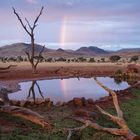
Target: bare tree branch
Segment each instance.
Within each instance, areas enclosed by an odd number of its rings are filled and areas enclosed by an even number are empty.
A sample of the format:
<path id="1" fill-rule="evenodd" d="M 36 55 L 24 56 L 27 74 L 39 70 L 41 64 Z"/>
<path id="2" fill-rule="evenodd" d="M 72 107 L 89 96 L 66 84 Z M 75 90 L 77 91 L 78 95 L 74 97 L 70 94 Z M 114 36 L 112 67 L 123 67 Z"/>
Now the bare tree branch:
<path id="1" fill-rule="evenodd" d="M 26 17 L 25 20 L 27 23 L 30 29 L 32 30 L 32 28 L 28 20 L 27 19 Z"/>
<path id="2" fill-rule="evenodd" d="M 36 24 L 43 11 L 44 8 L 43 5 L 39 13 L 39 14 L 36 18 L 33 25 L 32 29 L 34 30 L 37 25 Z"/>
<path id="3" fill-rule="evenodd" d="M 36 64 L 35 65 L 36 68 L 37 66 L 40 61 L 40 57 L 42 57 L 42 54 L 45 48 L 45 47 L 44 45 L 39 53 Z"/>
<path id="4" fill-rule="evenodd" d="M 80 127 L 79 126 L 79 130 L 83 128 L 88 127 L 88 126 L 100 131 L 105 131 L 115 135 L 123 136 L 124 137 L 128 140 L 134 140 L 135 137 L 139 137 L 131 131 L 127 125 L 123 117 L 123 113 L 122 110 L 121 110 L 119 105 L 117 96 L 115 92 L 105 86 L 95 78 L 94 78 L 97 83 L 98 84 L 107 91 L 109 92 L 112 97 L 115 108 L 117 112 L 117 116 L 112 115 L 101 108 L 102 107 L 97 106 L 97 107 L 101 113 L 109 117 L 110 117 L 111 120 L 119 125 L 120 128 L 107 128 L 102 126 L 97 123 L 92 122 L 91 120 L 80 118 L 75 117 L 71 118 L 73 119 L 80 122 L 85 124 L 84 126 Z M 71 136 L 72 134 L 72 130 L 78 130 L 78 128 L 74 128 L 73 129 L 69 129 L 68 128 L 69 134 L 67 138 L 69 138 L 68 140 L 69 140 Z"/>
<path id="5" fill-rule="evenodd" d="M 30 52 L 25 51 L 25 52 L 27 55 L 29 61 L 31 62 L 31 57 L 29 53 Z"/>
<path id="6" fill-rule="evenodd" d="M 0 108 L 0 112 L 8 113 L 14 115 L 12 116 L 17 116 L 25 119 L 30 121 L 43 127 L 44 128 L 51 128 L 51 126 L 49 122 L 45 121 L 45 119 L 39 114 L 35 112 L 30 110 L 31 109 L 22 108 L 24 107 L 10 106 L 3 106 L 1 107 Z"/>
<path id="7" fill-rule="evenodd" d="M 26 24 L 25 26 L 22 20 L 16 11 L 14 7 L 12 7 L 15 15 L 16 15 L 22 26 L 27 33 L 31 36 L 31 34 L 26 27 Z"/>
<path id="8" fill-rule="evenodd" d="M 3 67 L 0 67 L 0 71 L 3 70 L 7 70 L 11 68 L 12 67 L 16 67 L 18 65 L 10 65 L 6 67 L 1 68 Z"/>
<path id="9" fill-rule="evenodd" d="M 95 78 L 94 79 L 98 85 L 99 85 L 104 89 L 112 96 L 114 105 L 117 112 L 118 117 L 123 118 L 123 113 L 119 105 L 116 93 L 112 90 L 105 86 Z"/>
<path id="10" fill-rule="evenodd" d="M 38 84 L 36 80 L 35 83 L 38 88 L 38 90 L 42 98 L 44 99 L 44 97 L 39 85 Z"/>

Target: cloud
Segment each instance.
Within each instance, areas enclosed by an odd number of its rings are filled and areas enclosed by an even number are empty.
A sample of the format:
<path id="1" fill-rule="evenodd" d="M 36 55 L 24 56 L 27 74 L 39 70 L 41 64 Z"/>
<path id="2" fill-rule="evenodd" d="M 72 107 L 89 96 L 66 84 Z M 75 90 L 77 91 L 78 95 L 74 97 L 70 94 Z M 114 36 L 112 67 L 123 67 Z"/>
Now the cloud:
<path id="1" fill-rule="evenodd" d="M 28 3 L 33 4 L 37 4 L 37 0 L 26 0 Z"/>

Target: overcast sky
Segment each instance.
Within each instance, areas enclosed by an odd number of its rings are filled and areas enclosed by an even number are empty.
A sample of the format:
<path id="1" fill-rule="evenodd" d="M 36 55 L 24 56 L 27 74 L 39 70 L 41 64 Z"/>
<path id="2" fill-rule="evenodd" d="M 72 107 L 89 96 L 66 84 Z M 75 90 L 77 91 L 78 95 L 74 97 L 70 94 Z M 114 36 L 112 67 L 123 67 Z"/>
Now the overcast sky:
<path id="1" fill-rule="evenodd" d="M 36 43 L 44 44 L 48 47 L 53 49 L 60 47 L 66 49 L 76 49 L 83 46 L 97 46 L 101 48 L 108 49 L 117 49 L 129 47 L 133 48 L 140 47 L 140 0 L 0 0 L 0 46 L 13 43 L 20 42 L 25 42 L 30 43 L 30 38 L 23 29 L 20 24 L 16 17 L 13 13 L 12 8 L 13 5 L 24 21 L 25 16 L 32 23 L 35 18 L 43 5 L 45 7 L 42 15 L 39 20 L 38 25 L 36 29 L 35 39 Z"/>

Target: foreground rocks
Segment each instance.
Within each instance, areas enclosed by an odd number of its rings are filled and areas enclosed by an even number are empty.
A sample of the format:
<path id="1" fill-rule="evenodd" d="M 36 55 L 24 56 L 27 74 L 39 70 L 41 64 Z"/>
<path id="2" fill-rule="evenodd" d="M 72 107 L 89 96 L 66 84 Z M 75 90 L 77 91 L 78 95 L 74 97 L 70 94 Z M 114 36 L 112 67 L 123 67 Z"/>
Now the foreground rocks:
<path id="1" fill-rule="evenodd" d="M 50 98 L 43 99 L 39 98 L 36 98 L 35 102 L 33 99 L 25 100 L 20 100 L 22 101 L 16 100 L 10 100 L 10 105 L 13 106 L 26 107 L 35 106 L 33 107 L 41 106 L 45 106 L 49 108 L 54 105 L 53 104 L 53 103 L 50 99 Z"/>
<path id="2" fill-rule="evenodd" d="M 76 107 L 86 107 L 91 106 L 95 104 L 95 102 L 92 98 L 86 99 L 84 98 L 86 97 L 80 97 L 82 98 L 75 97 L 77 98 L 72 98 L 74 99 L 70 101 L 66 104 L 71 106 L 72 105 Z"/>

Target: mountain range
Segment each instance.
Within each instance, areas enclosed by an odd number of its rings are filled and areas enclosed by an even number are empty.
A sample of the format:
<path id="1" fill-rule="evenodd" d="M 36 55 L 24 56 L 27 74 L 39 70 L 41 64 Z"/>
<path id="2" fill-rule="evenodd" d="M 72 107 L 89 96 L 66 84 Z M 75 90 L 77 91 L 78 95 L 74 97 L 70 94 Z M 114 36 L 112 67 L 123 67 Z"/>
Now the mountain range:
<path id="1" fill-rule="evenodd" d="M 126 56 L 139 55 L 140 53 L 140 48 L 133 48 L 123 49 L 116 51 L 109 51 L 99 48 L 95 46 L 90 46 L 88 47 L 82 47 L 76 50 L 64 50 L 60 48 L 56 50 L 47 48 L 44 49 L 43 56 L 48 57 L 83 57 L 90 57 L 105 56 L 103 57 L 114 55 Z M 0 57 L 4 57 L 19 56 L 26 56 L 25 51 L 31 52 L 31 44 L 21 43 L 16 43 L 14 44 L 8 45 L 0 47 Z M 36 44 L 35 47 L 35 53 L 37 54 L 41 50 L 43 46 Z"/>

